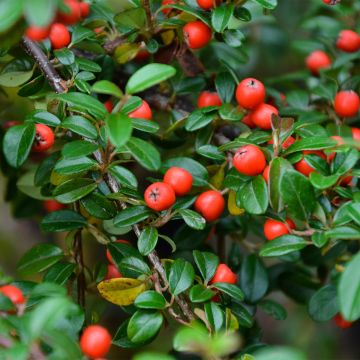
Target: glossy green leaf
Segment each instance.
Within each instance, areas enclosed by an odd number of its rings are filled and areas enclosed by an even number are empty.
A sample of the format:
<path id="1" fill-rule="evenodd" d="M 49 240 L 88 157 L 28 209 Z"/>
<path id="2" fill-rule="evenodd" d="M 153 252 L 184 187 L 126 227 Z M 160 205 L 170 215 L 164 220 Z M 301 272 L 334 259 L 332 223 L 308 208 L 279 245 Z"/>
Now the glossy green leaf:
<path id="1" fill-rule="evenodd" d="M 140 294 L 136 299 L 134 305 L 139 308 L 148 309 L 161 309 L 165 308 L 166 304 L 166 301 L 162 294 L 152 290 L 148 290 Z"/>
<path id="2" fill-rule="evenodd" d="M 109 200 L 102 194 L 93 192 L 92 194 L 88 195 L 80 200 L 81 204 L 90 215 L 95 217 L 99 219 L 103 219 L 104 220 L 113 218 L 116 215 L 117 209 L 114 203 Z"/>
<path id="3" fill-rule="evenodd" d="M 130 319 L 127 329 L 127 334 L 130 340 L 134 343 L 142 343 L 154 337 L 159 331 L 162 325 L 163 321 L 163 317 L 161 313 L 156 311 L 144 310 L 138 310 Z"/>
<path id="4" fill-rule="evenodd" d="M 206 220 L 200 215 L 196 212 L 192 210 L 186 209 L 180 209 L 179 212 L 186 224 L 190 227 L 196 230 L 200 230 L 204 229 L 206 224 Z"/>
<path id="5" fill-rule="evenodd" d="M 135 176 L 131 171 L 124 167 L 120 166 L 113 166 L 111 167 L 110 167 L 109 171 L 116 179 L 120 184 L 121 185 L 129 187 L 133 187 L 135 188 L 139 185 Z"/>
<path id="6" fill-rule="evenodd" d="M 138 248 L 140 253 L 145 256 L 149 255 L 155 248 L 158 240 L 158 232 L 156 228 L 154 227 L 149 226 L 144 228 L 144 229 L 141 233 L 139 238 L 138 239 Z"/>
<path id="7" fill-rule="evenodd" d="M 211 280 L 214 275 L 216 270 L 219 263 L 219 259 L 218 258 L 215 254 L 208 252 L 203 252 L 196 250 L 193 251 L 193 256 L 196 264 L 200 272 L 203 279 L 207 282 Z"/>
<path id="8" fill-rule="evenodd" d="M 147 207 L 143 206 L 136 206 L 132 207 L 129 207 L 123 210 L 121 210 L 119 214 L 114 218 L 114 222 L 115 226 L 119 227 L 123 227 L 135 224 L 140 222 L 148 218 L 151 213 Z"/>
<path id="9" fill-rule="evenodd" d="M 127 257 L 123 259 L 122 259 L 119 265 L 119 269 L 121 273 L 124 277 L 135 278 L 136 278 L 141 275 L 150 275 L 151 271 L 148 265 L 142 260 L 137 257 Z"/>
<path id="10" fill-rule="evenodd" d="M 261 247 L 260 255 L 265 257 L 274 256 L 280 256 L 285 255 L 292 252 L 303 249 L 307 245 L 306 241 L 302 238 L 297 236 L 291 235 L 283 235 L 271 241 L 269 241 Z"/>
<path id="11" fill-rule="evenodd" d="M 57 262 L 57 263 L 50 267 L 44 277 L 44 281 L 48 282 L 52 282 L 60 285 L 64 285 L 73 273 L 76 267 L 76 264 L 67 262 Z"/>
<path id="12" fill-rule="evenodd" d="M 220 306 L 216 304 L 213 302 L 209 302 L 204 305 L 204 306 L 206 317 L 212 328 L 217 332 L 218 332 L 223 329 L 225 322 L 225 315 L 223 311 L 220 307 Z"/>
<path id="13" fill-rule="evenodd" d="M 69 231 L 80 228 L 84 227 L 88 224 L 85 218 L 76 212 L 72 210 L 59 210 L 59 211 L 48 213 L 43 219 L 41 223 L 41 229 L 46 232 L 58 232 Z"/>
<path id="14" fill-rule="evenodd" d="M 97 167 L 98 163 L 94 160 L 84 156 L 83 157 L 71 158 L 65 158 L 57 162 L 54 168 L 55 171 L 60 175 L 71 175 L 80 173 L 88 171 Z"/>
<path id="15" fill-rule="evenodd" d="M 95 126 L 89 121 L 83 117 L 79 116 L 69 116 L 62 122 L 61 126 L 66 129 L 68 129 L 82 136 L 95 140 L 98 136 L 97 130 Z"/>
<path id="16" fill-rule="evenodd" d="M 111 95 L 116 97 L 120 99 L 123 95 L 123 94 L 121 90 L 117 85 L 110 81 L 106 80 L 99 80 L 92 85 L 92 91 L 96 93 Z"/>
<path id="17" fill-rule="evenodd" d="M 82 140 L 76 140 L 65 144 L 63 148 L 62 149 L 62 153 L 63 157 L 68 159 L 75 158 L 83 157 L 91 154 L 98 149 L 98 145 L 94 143 L 88 141 Z"/>
<path id="18" fill-rule="evenodd" d="M 265 299 L 260 302 L 259 303 L 260 308 L 266 313 L 271 316 L 276 320 L 285 320 L 287 316 L 287 314 L 286 310 L 283 306 L 276 302 L 268 299 Z"/>
<path id="19" fill-rule="evenodd" d="M 108 132 L 109 137 L 111 142 L 114 146 L 119 147 L 127 143 L 130 138 L 132 131 L 132 123 L 129 117 L 119 112 L 120 113 L 110 114 L 106 119 L 106 125 Z"/>
<path id="20" fill-rule="evenodd" d="M 277 0 L 253 0 L 263 7 L 267 9 L 268 9 L 272 10 L 276 8 L 277 4 Z"/>
<path id="21" fill-rule="evenodd" d="M 215 113 L 205 113 L 201 110 L 203 109 L 199 109 L 190 114 L 185 123 L 185 129 L 190 132 L 198 130 L 206 126 L 212 122 L 215 119 L 216 115 Z"/>
<path id="22" fill-rule="evenodd" d="M 243 186 L 238 193 L 237 197 L 240 201 L 241 206 L 250 214 L 264 214 L 268 206 L 268 195 L 267 186 L 263 176 L 257 176 Z"/>
<path id="23" fill-rule="evenodd" d="M 177 295 L 183 292 L 189 288 L 192 284 L 194 280 L 195 273 L 192 265 L 188 262 L 182 259 L 176 259 L 172 265 L 170 271 L 169 278 L 169 282 L 170 290 L 173 295 Z"/>
<path id="24" fill-rule="evenodd" d="M 244 300 L 244 294 L 242 290 L 236 285 L 223 282 L 217 282 L 213 284 L 213 287 L 228 295 L 234 299 L 235 299 L 235 301 L 239 302 Z"/>
<path id="25" fill-rule="evenodd" d="M 205 302 L 209 300 L 216 295 L 216 293 L 207 288 L 200 284 L 199 284 L 192 286 L 189 292 L 189 297 L 191 302 L 196 303 Z"/>
<path id="26" fill-rule="evenodd" d="M 338 313 L 339 309 L 336 287 L 332 285 L 327 285 L 317 290 L 311 298 L 308 305 L 308 311 L 311 318 L 315 321 L 321 322 L 322 321 L 329 321 Z"/>
<path id="27" fill-rule="evenodd" d="M 233 6 L 232 6 L 228 4 L 224 4 L 221 6 L 217 6 L 212 13 L 211 21 L 213 29 L 217 32 L 223 32 L 226 28 L 232 16 L 233 10 Z"/>
<path id="28" fill-rule="evenodd" d="M 72 179 L 65 182 L 55 188 L 53 194 L 56 200 L 62 203 L 66 204 L 71 203 L 80 199 L 84 197 L 96 189 L 97 185 L 93 180 L 89 179 L 84 179 L 81 178 L 77 179 Z"/>
<path id="29" fill-rule="evenodd" d="M 298 141 L 297 141 L 286 150 L 285 154 L 295 153 L 294 152 L 306 150 L 319 150 L 334 147 L 337 145 L 337 141 L 331 138 L 327 137 L 312 137 L 308 138 L 304 138 Z"/>

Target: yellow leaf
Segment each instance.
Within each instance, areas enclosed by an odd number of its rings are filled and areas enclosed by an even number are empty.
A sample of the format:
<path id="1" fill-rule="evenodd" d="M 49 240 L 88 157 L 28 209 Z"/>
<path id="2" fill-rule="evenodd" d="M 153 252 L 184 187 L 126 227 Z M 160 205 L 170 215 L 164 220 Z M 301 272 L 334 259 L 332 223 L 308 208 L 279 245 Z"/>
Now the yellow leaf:
<path id="1" fill-rule="evenodd" d="M 168 45 L 171 44 L 175 36 L 175 34 L 173 30 L 169 30 L 162 33 L 161 34 L 161 35 L 164 45 Z"/>
<path id="2" fill-rule="evenodd" d="M 73 175 L 61 175 L 54 171 L 52 171 L 50 176 L 50 180 L 51 184 L 57 186 L 68 180 L 72 179 L 75 176 Z M 78 176 L 78 175 L 79 174 L 75 175 Z"/>
<path id="3" fill-rule="evenodd" d="M 209 182 L 217 189 L 221 189 L 224 179 L 225 175 L 225 171 L 226 161 L 223 165 L 219 166 L 216 165 L 217 168 L 215 174 L 211 177 Z M 207 168 L 210 174 L 213 173 L 215 166 L 210 166 Z"/>
<path id="4" fill-rule="evenodd" d="M 227 206 L 228 204 L 228 210 L 231 215 L 240 215 L 244 213 L 245 211 L 244 209 L 240 208 L 236 205 L 236 193 L 234 190 L 230 190 L 229 193 L 228 197 L 228 201 Z"/>
<path id="5" fill-rule="evenodd" d="M 121 45 L 117 47 L 114 54 L 117 62 L 121 64 L 123 64 L 131 60 L 136 56 L 139 49 L 139 45 L 126 43 Z"/>
<path id="6" fill-rule="evenodd" d="M 136 279 L 126 278 L 113 278 L 115 279 L 105 280 L 99 283 L 97 287 L 102 297 L 108 301 L 116 305 L 125 306 L 133 304 L 135 300 L 138 295 L 146 290 L 146 286 L 144 282 Z"/>
<path id="7" fill-rule="evenodd" d="M 229 308 L 226 308 L 226 329 L 229 330 L 235 331 L 239 329 L 239 323 L 237 319 L 234 315 Z"/>

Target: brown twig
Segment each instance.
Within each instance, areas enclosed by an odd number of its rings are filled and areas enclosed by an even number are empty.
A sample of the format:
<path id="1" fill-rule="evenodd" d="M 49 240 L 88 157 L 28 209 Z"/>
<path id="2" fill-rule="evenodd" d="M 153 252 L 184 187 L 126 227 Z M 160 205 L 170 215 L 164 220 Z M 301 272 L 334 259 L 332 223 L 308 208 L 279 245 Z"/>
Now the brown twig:
<path id="1" fill-rule="evenodd" d="M 154 31 L 154 27 L 153 20 L 151 12 L 150 4 L 149 0 L 142 0 L 142 5 L 145 10 L 147 21 L 147 23 L 150 33 L 153 33 Z"/>

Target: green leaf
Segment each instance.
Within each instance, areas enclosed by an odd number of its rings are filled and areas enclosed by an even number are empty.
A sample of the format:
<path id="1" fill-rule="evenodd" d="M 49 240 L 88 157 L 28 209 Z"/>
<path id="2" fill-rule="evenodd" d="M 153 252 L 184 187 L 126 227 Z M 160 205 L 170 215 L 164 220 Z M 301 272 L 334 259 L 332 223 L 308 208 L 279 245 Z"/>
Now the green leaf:
<path id="1" fill-rule="evenodd" d="M 151 271 L 147 264 L 142 260 L 137 257 L 127 257 L 123 259 L 122 259 L 119 265 L 119 269 L 121 273 L 124 277 L 135 278 L 136 278 L 141 275 L 150 275 Z"/>
<path id="2" fill-rule="evenodd" d="M 315 321 L 321 322 L 330 320 L 338 313 L 339 309 L 336 287 L 332 285 L 326 285 L 315 292 L 311 298 L 308 305 L 308 311 L 311 318 Z"/>
<path id="3" fill-rule="evenodd" d="M 94 32 L 91 30 L 78 24 L 77 25 L 73 27 L 73 29 L 71 37 L 71 44 L 75 45 L 86 39 L 93 38 L 94 38 Z M 85 65 L 81 62 L 78 66 L 82 68 L 82 70 L 93 71 L 99 71 L 97 68 L 93 67 L 87 63 Z M 84 69 L 85 66 L 88 69 Z"/>
<path id="4" fill-rule="evenodd" d="M 49 112 L 45 111 L 36 111 L 26 116 L 26 122 L 31 121 L 38 123 L 44 124 L 50 126 L 57 126 L 61 124 L 61 122 L 59 118 L 53 114 Z"/>
<path id="5" fill-rule="evenodd" d="M 80 116 L 69 116 L 71 117 L 67 117 L 62 123 L 61 126 L 66 129 L 68 129 L 74 132 L 75 133 L 93 140 L 97 139 L 98 135 L 96 127 L 93 125 L 86 119 Z"/>
<path id="6" fill-rule="evenodd" d="M 55 166 L 54 169 L 59 175 L 70 175 L 77 174 L 83 172 L 89 171 L 89 170 L 94 168 L 99 165 L 96 161 L 87 157 L 83 156 L 84 157 L 70 158 L 65 158 L 61 160 L 58 161 Z"/>
<path id="7" fill-rule="evenodd" d="M 245 294 L 247 300 L 253 303 L 261 299 L 266 293 L 268 289 L 269 285 L 269 280 L 267 272 L 265 267 L 259 258 L 254 254 L 248 256 L 243 260 L 241 269 L 240 274 L 240 284 L 241 288 Z"/>
<path id="8" fill-rule="evenodd" d="M 321 248 L 330 240 L 326 237 L 326 233 L 321 231 L 317 232 L 316 232 L 312 235 L 311 239 L 315 246 L 319 248 Z"/>
<path id="9" fill-rule="evenodd" d="M 309 103 L 309 96 L 306 91 L 302 90 L 294 90 L 286 93 L 286 101 L 290 106 L 295 108 L 302 109 L 307 108 Z"/>
<path id="10" fill-rule="evenodd" d="M 206 126 L 213 121 L 216 117 L 216 113 L 214 112 L 208 113 L 204 113 L 202 109 L 198 109 L 196 110 L 190 114 L 185 123 L 185 129 L 188 131 L 192 132 L 202 128 Z"/>
<path id="11" fill-rule="evenodd" d="M 240 201 L 241 207 L 245 208 L 246 211 L 251 214 L 264 214 L 268 206 L 268 196 L 267 185 L 262 175 L 254 177 L 254 178 L 243 186 L 237 194 L 237 197 Z"/>
<path id="12" fill-rule="evenodd" d="M 136 299 L 134 305 L 139 308 L 148 309 L 164 309 L 166 305 L 166 301 L 164 297 L 159 293 L 155 291 L 151 290 L 149 290 L 140 294 Z"/>
<path id="13" fill-rule="evenodd" d="M 326 176 L 321 174 L 317 172 L 312 172 L 309 177 L 311 184 L 316 188 L 322 190 L 326 189 L 335 185 L 338 179 L 339 179 L 339 175 L 334 175 Z"/>
<path id="14" fill-rule="evenodd" d="M 108 199 L 102 194 L 93 192 L 93 193 L 81 199 L 80 202 L 81 204 L 90 215 L 95 217 L 99 219 L 105 220 L 113 218 L 116 215 L 117 211 L 115 204 Z"/>
<path id="15" fill-rule="evenodd" d="M 285 154 L 295 153 L 293 152 L 308 150 L 319 150 L 334 147 L 337 145 L 337 141 L 331 138 L 327 137 L 312 137 L 308 138 L 304 138 L 298 141 L 297 141 L 286 150 Z"/>
<path id="16" fill-rule="evenodd" d="M 47 282 L 52 282 L 61 285 L 65 285 L 67 281 L 73 273 L 76 267 L 76 264 L 67 262 L 59 262 L 50 267 L 45 275 L 43 280 Z"/>
<path id="17" fill-rule="evenodd" d="M 172 265 L 170 271 L 169 278 L 169 282 L 170 290 L 173 295 L 177 295 L 183 292 L 189 288 L 192 284 L 194 280 L 195 273 L 192 265 L 188 262 L 182 259 L 176 259 Z"/>
<path id="18" fill-rule="evenodd" d="M 24 13 L 27 20 L 30 24 L 39 27 L 44 27 L 50 24 L 54 17 L 57 4 L 57 0 L 32 0 L 31 2 L 27 1 L 24 2 Z"/>
<path id="19" fill-rule="evenodd" d="M 62 249 L 52 244 L 40 244 L 33 247 L 24 254 L 20 260 L 17 265 L 17 270 L 23 274 L 34 274 L 38 272 L 42 272 L 60 260 L 64 255 Z"/>
<path id="20" fill-rule="evenodd" d="M 236 48 L 242 46 L 244 39 L 245 41 L 245 36 L 243 32 L 241 30 L 237 29 L 230 29 L 224 31 L 223 36 L 224 42 L 230 47 Z"/>
<path id="21" fill-rule="evenodd" d="M 337 153 L 334 159 L 331 164 L 331 166 L 332 172 L 338 175 L 342 175 L 344 174 L 353 168 L 356 164 L 359 158 L 359 154 L 358 150 L 354 149 L 350 149 L 348 152 L 344 153 Z"/>
<path id="22" fill-rule="evenodd" d="M 155 248 L 158 240 L 158 232 L 156 228 L 150 226 L 146 226 L 148 227 L 145 227 L 143 231 L 142 231 L 138 240 L 138 248 L 140 253 L 145 256 L 149 255 Z"/>
<path id="23" fill-rule="evenodd" d="M 120 211 L 120 212 L 114 219 L 114 225 L 118 227 L 123 227 L 135 224 L 140 222 L 148 218 L 151 213 L 147 207 L 143 206 L 133 206 Z"/>
<path id="24" fill-rule="evenodd" d="M 131 244 L 119 242 L 110 242 L 107 246 L 111 256 L 114 262 L 118 267 L 124 258 L 135 257 L 142 258 L 138 251 L 133 247 L 132 248 Z"/>
<path id="25" fill-rule="evenodd" d="M 208 321 L 213 329 L 217 332 L 218 332 L 223 329 L 225 322 L 225 315 L 220 306 L 216 304 L 213 302 L 209 302 L 204 305 L 205 314 Z"/>
<path id="26" fill-rule="evenodd" d="M 120 112 L 113 114 L 109 114 L 106 120 L 106 125 L 108 132 L 110 140 L 114 146 L 119 147 L 127 143 L 131 136 L 132 130 L 132 123 L 129 117 Z"/>
<path id="27" fill-rule="evenodd" d="M 224 103 L 230 103 L 232 100 L 234 92 L 235 86 L 235 84 L 233 78 L 229 72 L 221 72 L 216 75 L 215 82 L 216 90 L 219 95 L 221 99 Z"/>
<path id="28" fill-rule="evenodd" d="M 8 129 L 4 137 L 3 142 L 3 152 L 8 163 L 15 168 L 19 168 L 26 161 L 29 154 L 31 150 L 35 136 L 35 127 L 33 123 L 27 123 L 20 125 L 14 126 Z"/>
<path id="29" fill-rule="evenodd" d="M 189 297 L 191 302 L 196 303 L 205 302 L 209 300 L 214 296 L 216 295 L 216 293 L 207 288 L 200 284 L 199 284 L 192 286 L 189 292 Z"/>
<path id="30" fill-rule="evenodd" d="M 17 188 L 23 193 L 32 198 L 39 200 L 45 200 L 46 198 L 41 192 L 41 188 L 36 186 L 35 185 L 34 177 L 35 175 L 34 171 L 30 171 L 25 173 L 24 173 L 18 180 L 16 184 Z"/>
<path id="31" fill-rule="evenodd" d="M 338 284 L 338 291 L 339 303 L 341 312 L 346 320 L 350 321 L 354 321 L 360 318 L 360 253 L 357 253 L 349 262 L 346 266 L 345 271 L 341 274 L 339 283 Z"/>
<path id="32" fill-rule="evenodd" d="M 153 121 L 145 120 L 138 118 L 131 118 L 131 121 L 133 128 L 137 129 L 137 130 L 149 133 L 156 133 L 160 128 L 160 127 L 157 123 Z"/>
<path id="33" fill-rule="evenodd" d="M 14 304 L 13 303 L 10 299 L 10 298 L 6 296 L 1 293 L 0 294 L 0 311 L 3 311 L 8 312 L 6 311 L 14 312 L 15 310 Z"/>
<path id="34" fill-rule="evenodd" d="M 82 157 L 86 156 L 91 154 L 98 149 L 98 144 L 83 140 L 77 140 L 70 142 L 66 143 L 62 149 L 62 153 L 63 157 L 68 159 Z"/>
<path id="35" fill-rule="evenodd" d="M 171 77 L 175 75 L 176 71 L 174 67 L 168 65 L 162 64 L 152 63 L 146 65 L 135 72 L 129 79 L 126 86 L 126 93 L 131 94 L 143 91 Z"/>
<path id="36" fill-rule="evenodd" d="M 98 119 L 104 119 L 106 115 L 106 110 L 104 106 L 100 101 L 89 95 L 77 92 L 71 92 L 67 93 L 53 95 L 54 99 L 55 98 L 65 102 L 69 105 L 75 107 L 75 108 L 88 113 L 92 115 Z"/>
<path id="37" fill-rule="evenodd" d="M 306 241 L 302 238 L 297 236 L 291 235 L 284 235 L 266 243 L 262 248 L 259 255 L 266 257 L 273 256 L 280 256 L 296 251 L 303 249 L 307 245 Z"/>
<path id="38" fill-rule="evenodd" d="M 206 169 L 203 165 L 196 161 L 190 158 L 184 157 L 177 157 L 170 159 L 166 160 L 162 165 L 161 172 L 164 173 L 171 167 L 175 166 L 183 168 L 191 173 L 193 177 L 193 186 L 206 186 L 208 183 L 208 173 Z"/>
<path id="39" fill-rule="evenodd" d="M 23 2 L 19 1 L 9 0 L 2 0 L 0 3 L 0 33 L 4 32 L 14 24 L 15 24 L 18 19 L 22 16 L 22 6 Z"/>
<path id="40" fill-rule="evenodd" d="M 225 155 L 221 152 L 220 152 L 216 146 L 212 145 L 204 145 L 198 148 L 197 148 L 196 152 L 201 155 L 207 158 L 214 160 L 222 161 L 225 160 Z"/>
<path id="41" fill-rule="evenodd" d="M 267 346 L 269 347 L 262 348 L 254 353 L 255 359 L 258 360 L 307 360 L 307 358 L 303 352 L 294 348 L 282 346 Z M 258 1 L 263 1 L 261 0 L 255 0 Z"/>
<path id="42" fill-rule="evenodd" d="M 215 254 L 208 252 L 203 252 L 196 250 L 193 251 L 193 256 L 196 264 L 201 274 L 201 275 L 205 282 L 206 282 L 210 281 L 213 277 L 217 268 L 219 263 L 219 259 Z"/>
<path id="43" fill-rule="evenodd" d="M 35 69 L 30 69 L 32 70 L 19 71 L 21 70 L 15 71 L 6 71 L 1 73 L 0 76 L 0 85 L 6 87 L 11 87 L 9 88 L 17 87 L 25 83 L 29 80 L 30 80 L 33 74 L 34 70 Z"/>
<path id="44" fill-rule="evenodd" d="M 260 306 L 263 311 L 271 316 L 276 320 L 285 320 L 287 316 L 287 314 L 286 310 L 283 306 L 276 302 L 268 299 L 266 299 L 261 301 L 258 305 Z"/>
<path id="45" fill-rule="evenodd" d="M 53 193 L 56 200 L 60 202 L 65 204 L 72 203 L 82 198 L 90 193 L 97 188 L 97 184 L 93 180 L 84 178 L 80 178 L 78 179 L 72 179 L 65 182 L 56 187 Z"/>
<path id="46" fill-rule="evenodd" d="M 253 0 L 262 6 L 263 7 L 267 9 L 268 9 L 272 10 L 276 8 L 277 4 L 277 0 Z"/>
<path id="47" fill-rule="evenodd" d="M 156 311 L 142 310 L 138 310 L 130 319 L 127 329 L 127 334 L 130 340 L 134 343 L 138 343 L 140 344 L 154 337 L 159 331 L 162 325 L 163 321 L 163 317 L 161 313 Z"/>
<path id="48" fill-rule="evenodd" d="M 122 186 L 133 187 L 135 188 L 139 185 L 135 176 L 131 171 L 124 167 L 118 166 L 113 166 L 109 168 L 109 171 L 116 179 Z"/>
<path id="49" fill-rule="evenodd" d="M 43 219 L 41 223 L 41 227 L 42 231 L 47 232 L 58 232 L 69 231 L 80 228 L 84 227 L 88 224 L 85 218 L 76 212 L 71 210 L 59 210 L 61 211 L 52 212 L 46 215 Z"/>
<path id="50" fill-rule="evenodd" d="M 241 289 L 237 286 L 236 285 L 222 282 L 216 282 L 218 283 L 214 283 L 212 286 L 224 293 L 235 299 L 235 300 L 239 302 L 244 300 L 244 294 Z"/>
<path id="51" fill-rule="evenodd" d="M 326 231 L 325 235 L 327 239 L 331 239 L 356 240 L 360 239 L 360 230 L 358 227 L 352 226 L 338 226 Z"/>
<path id="52" fill-rule="evenodd" d="M 197 230 L 201 230 L 205 228 L 206 224 L 206 220 L 200 215 L 196 212 L 192 210 L 186 209 L 180 209 L 178 212 L 182 217 L 186 224 L 190 227 Z"/>
<path id="53" fill-rule="evenodd" d="M 233 302 L 230 307 L 233 314 L 235 315 L 239 322 L 239 325 L 243 327 L 250 328 L 253 326 L 254 321 L 252 316 L 249 312 L 244 306 L 239 303 L 235 302 Z"/>
<path id="54" fill-rule="evenodd" d="M 64 49 L 56 50 L 55 49 L 54 54 L 61 64 L 66 65 L 70 65 L 74 63 L 75 61 L 75 56 L 73 52 L 70 49 L 66 48 L 62 48 Z"/>
<path id="55" fill-rule="evenodd" d="M 233 6 L 228 4 L 224 4 L 221 6 L 217 6 L 212 12 L 211 22 L 212 24 L 213 29 L 217 32 L 223 32 L 226 28 L 232 16 L 233 10 Z"/>
<path id="56" fill-rule="evenodd" d="M 161 164 L 161 160 L 160 155 L 157 149 L 152 145 L 150 143 L 138 138 L 132 137 L 126 144 L 126 148 L 131 154 L 135 159 L 137 161 L 146 169 L 150 171 L 156 171 L 160 168 Z"/>
<path id="57" fill-rule="evenodd" d="M 105 94 L 120 98 L 124 95 L 123 94 L 121 90 L 117 85 L 110 81 L 106 80 L 102 80 L 95 82 L 92 86 L 92 91 L 96 93 Z"/>
<path id="58" fill-rule="evenodd" d="M 296 219 L 305 221 L 314 209 L 316 205 L 315 196 L 313 189 L 308 179 L 304 176 L 298 172 L 294 170 L 288 170 L 285 175 L 281 177 L 280 182 L 280 194 L 287 208 L 288 213 Z"/>

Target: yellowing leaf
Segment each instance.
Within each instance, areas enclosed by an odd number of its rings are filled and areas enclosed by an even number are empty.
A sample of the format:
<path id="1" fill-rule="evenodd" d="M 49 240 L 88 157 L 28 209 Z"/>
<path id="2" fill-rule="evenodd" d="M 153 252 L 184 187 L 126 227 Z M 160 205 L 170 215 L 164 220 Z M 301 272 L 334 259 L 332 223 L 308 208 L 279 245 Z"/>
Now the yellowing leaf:
<path id="1" fill-rule="evenodd" d="M 164 45 L 168 45 L 171 44 L 175 36 L 175 34 L 173 30 L 169 30 L 162 33 L 161 34 L 161 35 Z"/>
<path id="2" fill-rule="evenodd" d="M 243 214 L 245 210 L 241 208 L 239 208 L 236 204 L 236 193 L 234 190 L 230 190 L 229 193 L 228 198 L 228 202 L 227 204 L 229 213 L 232 215 L 239 215 Z"/>
<path id="3" fill-rule="evenodd" d="M 123 64 L 133 59 L 136 55 L 140 47 L 136 44 L 123 44 L 119 46 L 118 46 L 115 51 L 115 57 L 117 62 L 121 64 Z"/>
<path id="4" fill-rule="evenodd" d="M 239 323 L 237 319 L 234 314 L 233 314 L 229 308 L 226 308 L 226 329 L 231 331 L 235 331 L 239 329 Z"/>
<path id="5" fill-rule="evenodd" d="M 222 164 L 224 165 L 218 166 L 211 166 L 207 167 L 208 170 L 210 174 L 213 173 L 214 168 L 217 167 L 215 174 L 211 177 L 209 182 L 217 189 L 220 189 L 222 186 L 224 180 L 225 174 L 224 168 L 225 168 L 226 163 Z"/>
<path id="6" fill-rule="evenodd" d="M 71 179 L 74 178 L 74 175 L 61 175 L 54 171 L 52 171 L 50 177 L 50 182 L 51 184 L 56 186 L 61 184 L 66 181 Z M 78 174 L 75 175 L 78 176 Z"/>
<path id="7" fill-rule="evenodd" d="M 100 293 L 100 295 L 108 301 L 116 305 L 125 306 L 133 304 L 135 300 L 138 295 L 146 290 L 146 286 L 144 282 L 136 279 L 126 278 L 113 278 L 115 279 L 105 280 L 99 283 L 97 287 Z"/>

